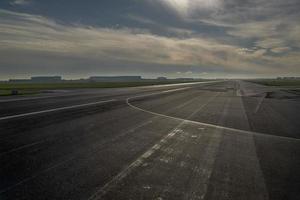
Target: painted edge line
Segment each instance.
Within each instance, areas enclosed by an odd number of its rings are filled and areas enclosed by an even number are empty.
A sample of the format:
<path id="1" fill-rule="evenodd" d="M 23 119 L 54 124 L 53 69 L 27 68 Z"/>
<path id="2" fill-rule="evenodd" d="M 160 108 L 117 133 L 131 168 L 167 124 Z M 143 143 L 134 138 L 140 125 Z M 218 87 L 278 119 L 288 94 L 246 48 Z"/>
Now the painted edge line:
<path id="1" fill-rule="evenodd" d="M 206 123 L 190 120 L 177 117 L 170 116 L 154 112 L 140 108 L 135 106 L 130 103 L 130 100 L 133 99 L 141 97 L 142 96 L 134 96 L 136 97 L 131 97 L 126 99 L 126 104 L 131 107 L 137 110 L 151 114 L 171 119 L 177 120 L 184 121 L 188 123 L 200 125 L 208 127 L 226 130 L 240 133 L 256 135 L 262 136 L 279 138 L 283 139 L 300 141 L 300 139 L 296 138 L 282 136 L 272 135 L 257 132 L 249 131 L 238 129 L 217 125 Z"/>
<path id="2" fill-rule="evenodd" d="M 200 82 L 194 82 L 182 83 L 166 84 L 165 85 L 163 84 L 159 85 L 145 86 L 142 87 L 154 87 L 152 88 L 163 87 L 178 86 L 191 85 L 200 84 L 213 83 L 224 82 L 222 81 L 199 81 Z"/>
<path id="3" fill-rule="evenodd" d="M 88 103 L 76 105 L 63 107 L 56 108 L 45 110 L 32 112 L 20 114 L 7 116 L 1 117 L 0 116 L 0 121 L 5 120 L 17 118 L 24 117 L 28 116 L 41 114 L 53 112 L 57 111 L 73 109 L 74 108 L 78 108 L 82 107 L 89 106 L 93 105 L 106 103 L 115 101 L 117 100 L 114 99 L 110 100 L 100 101 Z"/>
<path id="4" fill-rule="evenodd" d="M 40 99 L 45 99 L 47 98 L 60 97 L 64 95 L 58 95 L 56 96 L 51 96 L 35 97 L 22 98 L 10 99 L 4 99 L 0 100 L 0 103 L 14 102 L 19 101 L 33 100 Z"/>
<path id="5" fill-rule="evenodd" d="M 96 190 L 96 192 L 89 197 L 88 200 L 96 200 L 103 199 L 101 198 L 114 187 L 128 175 L 136 168 L 142 165 L 147 158 L 149 157 L 162 147 L 162 145 L 166 143 L 168 139 L 173 137 L 179 130 L 179 129 L 182 125 L 186 123 L 186 120 L 183 120 L 177 125 L 166 135 L 162 138 L 150 148 L 140 156 L 133 162 L 126 167 L 103 186 Z M 195 113 L 199 112 L 202 108 L 209 104 L 215 97 L 219 95 L 219 93 L 216 93 L 218 94 L 210 98 L 207 102 L 190 114 L 188 118 L 192 117 Z"/>
<path id="6" fill-rule="evenodd" d="M 93 105 L 98 104 L 111 102 L 116 101 L 116 99 L 112 99 L 112 100 L 101 101 L 89 103 L 76 105 L 64 107 L 51 109 L 39 111 L 32 112 L 20 114 L 8 116 L 0 117 L 0 121 L 5 120 L 7 120 L 16 118 L 23 117 L 40 114 L 52 112 L 64 110 L 81 107 Z M 155 95 L 161 94 L 178 91 L 183 90 L 189 89 L 192 87 L 183 87 L 185 88 L 181 88 L 175 89 L 167 90 L 155 93 L 148 94 L 137 96 L 139 97 L 143 97 Z"/>
<path id="7" fill-rule="evenodd" d="M 73 94 L 59 94 L 59 95 L 41 96 L 37 97 L 17 98 L 4 99 L 0 99 L 0 103 L 5 103 L 9 102 L 22 101 L 30 100 L 43 99 L 51 98 L 62 97 L 66 97 L 75 95 Z M 153 88 L 166 87 L 179 86 L 190 85 L 201 84 L 212 83 L 223 82 L 221 81 L 204 81 L 202 82 L 197 82 L 187 83 L 183 83 L 165 84 L 155 85 L 145 86 L 129 87 L 132 88 Z M 104 88 L 98 88 L 101 89 L 106 89 Z"/>

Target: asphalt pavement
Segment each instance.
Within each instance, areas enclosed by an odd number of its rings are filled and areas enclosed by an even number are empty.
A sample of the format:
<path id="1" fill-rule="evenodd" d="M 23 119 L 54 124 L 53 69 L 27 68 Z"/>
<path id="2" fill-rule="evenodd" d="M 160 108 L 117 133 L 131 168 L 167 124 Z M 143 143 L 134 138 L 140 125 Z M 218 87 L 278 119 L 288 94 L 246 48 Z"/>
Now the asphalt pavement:
<path id="1" fill-rule="evenodd" d="M 299 96 L 274 88 L 237 80 L 204 83 L 113 89 L 92 89 L 63 91 L 35 96 L 0 98 L 0 200 L 23 199 L 87 199 L 155 199 L 159 200 L 170 199 L 203 199 L 207 200 L 224 199 L 251 199 L 255 200 L 266 199 L 275 200 L 300 199 L 300 100 Z"/>

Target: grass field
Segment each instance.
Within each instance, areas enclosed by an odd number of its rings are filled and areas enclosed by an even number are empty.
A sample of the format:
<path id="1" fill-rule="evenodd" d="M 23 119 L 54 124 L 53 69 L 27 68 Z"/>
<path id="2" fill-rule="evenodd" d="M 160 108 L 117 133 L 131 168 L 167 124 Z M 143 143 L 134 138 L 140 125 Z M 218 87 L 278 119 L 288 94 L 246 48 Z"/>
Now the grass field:
<path id="1" fill-rule="evenodd" d="M 247 80 L 250 82 L 256 83 L 268 86 L 273 86 L 290 87 L 300 87 L 300 79 L 256 79 L 254 80 Z"/>
<path id="2" fill-rule="evenodd" d="M 18 91 L 18 95 L 33 94 L 39 93 L 44 90 L 70 89 L 94 88 L 116 88 L 127 87 L 146 86 L 162 84 L 186 83 L 187 82 L 169 80 L 171 81 L 151 81 L 129 82 L 89 82 L 83 83 L 73 82 L 51 83 L 0 83 L 0 96 L 6 96 L 11 95 L 13 89 L 14 90 Z M 194 82 L 192 81 L 187 81 L 190 82 Z"/>

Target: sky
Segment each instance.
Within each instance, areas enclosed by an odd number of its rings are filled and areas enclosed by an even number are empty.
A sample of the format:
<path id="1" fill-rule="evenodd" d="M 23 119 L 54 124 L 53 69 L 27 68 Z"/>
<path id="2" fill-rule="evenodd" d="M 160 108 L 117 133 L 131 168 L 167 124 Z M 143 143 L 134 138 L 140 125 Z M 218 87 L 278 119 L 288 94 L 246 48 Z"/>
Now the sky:
<path id="1" fill-rule="evenodd" d="M 25 78 L 37 75 L 61 75 L 66 78 L 82 78 L 95 75 L 141 75 L 145 77 L 167 76 L 171 78 L 180 77 L 209 78 L 244 78 L 290 76 L 300 76 L 300 0 L 294 0 L 124 0 L 0 0 L 0 79 L 17 78 Z"/>

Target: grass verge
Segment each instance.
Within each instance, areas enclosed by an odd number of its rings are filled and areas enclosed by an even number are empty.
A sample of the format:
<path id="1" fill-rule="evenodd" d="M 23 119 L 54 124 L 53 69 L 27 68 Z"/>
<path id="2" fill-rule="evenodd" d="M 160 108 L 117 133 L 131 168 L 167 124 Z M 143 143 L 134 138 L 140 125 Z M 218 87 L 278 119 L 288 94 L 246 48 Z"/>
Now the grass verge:
<path id="1" fill-rule="evenodd" d="M 273 86 L 290 87 L 300 87 L 300 79 L 256 79 L 254 80 L 249 80 L 247 81 L 251 82 L 268 86 Z"/>
<path id="2" fill-rule="evenodd" d="M 12 90 L 18 91 L 18 95 L 35 94 L 39 93 L 44 90 L 50 90 L 69 89 L 73 89 L 96 88 L 119 88 L 126 87 L 147 86 L 163 84 L 171 84 L 182 83 L 197 82 L 195 81 L 184 82 L 174 81 L 141 81 L 139 82 L 88 82 L 84 83 L 72 82 L 50 83 L 0 83 L 0 96 L 7 96 L 12 95 Z"/>

